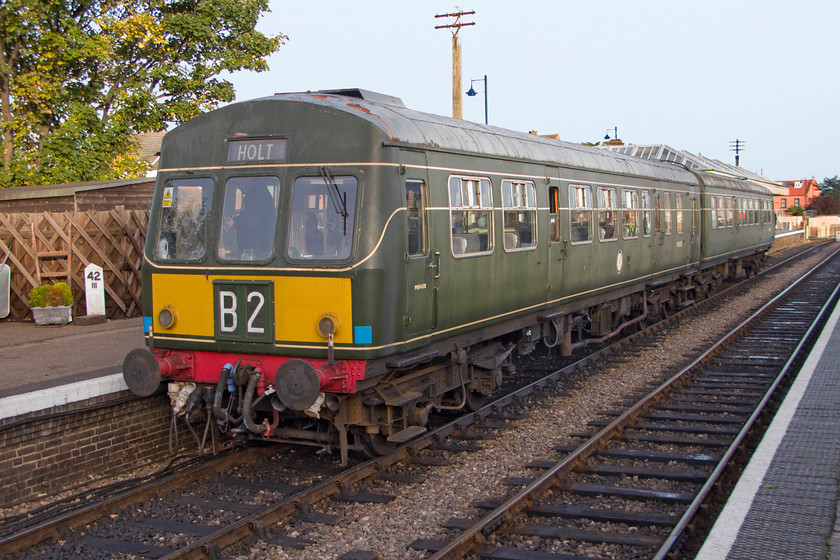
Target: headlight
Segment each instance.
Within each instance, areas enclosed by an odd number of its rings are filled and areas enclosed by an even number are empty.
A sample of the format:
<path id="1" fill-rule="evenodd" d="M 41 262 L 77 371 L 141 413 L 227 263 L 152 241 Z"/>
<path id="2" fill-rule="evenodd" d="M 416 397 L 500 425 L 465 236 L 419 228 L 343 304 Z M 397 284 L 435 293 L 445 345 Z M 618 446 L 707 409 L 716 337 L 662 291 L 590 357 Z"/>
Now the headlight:
<path id="1" fill-rule="evenodd" d="M 317 330 L 320 336 L 324 338 L 329 338 L 331 335 L 336 336 L 340 329 L 340 322 L 335 315 L 327 313 L 320 318 L 317 325 Z"/>
<path id="2" fill-rule="evenodd" d="M 165 306 L 159 313 L 158 317 L 158 321 L 163 328 L 168 329 L 172 327 L 175 323 L 177 318 L 177 314 L 175 309 L 171 306 Z"/>

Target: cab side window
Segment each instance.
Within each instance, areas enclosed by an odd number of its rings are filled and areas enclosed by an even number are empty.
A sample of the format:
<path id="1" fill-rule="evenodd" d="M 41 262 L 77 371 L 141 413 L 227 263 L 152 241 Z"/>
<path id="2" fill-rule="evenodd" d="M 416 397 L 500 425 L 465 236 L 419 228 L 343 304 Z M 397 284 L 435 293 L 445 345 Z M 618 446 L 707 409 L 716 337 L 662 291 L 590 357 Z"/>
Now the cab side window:
<path id="1" fill-rule="evenodd" d="M 406 193 L 407 242 L 409 256 L 421 255 L 425 255 L 426 249 L 425 208 L 425 191 L 423 181 L 408 180 L 405 187 Z"/>

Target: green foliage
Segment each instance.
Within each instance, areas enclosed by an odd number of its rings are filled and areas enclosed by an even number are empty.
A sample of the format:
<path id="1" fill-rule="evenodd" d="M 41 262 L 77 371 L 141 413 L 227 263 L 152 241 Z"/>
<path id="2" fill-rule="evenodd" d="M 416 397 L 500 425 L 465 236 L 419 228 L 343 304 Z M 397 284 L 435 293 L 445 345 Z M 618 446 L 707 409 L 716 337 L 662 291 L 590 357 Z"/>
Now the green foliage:
<path id="1" fill-rule="evenodd" d="M 4 156 L 0 170 L 0 187 L 20 185 L 110 179 L 142 175 L 146 169 L 134 153 L 131 137 L 138 133 L 165 130 L 170 123 L 179 123 L 235 98 L 232 84 L 219 76 L 239 70 L 263 71 L 268 68 L 266 57 L 277 51 L 287 38 L 281 34 L 269 36 L 255 30 L 259 17 L 268 10 L 268 0 L 129 0 L 117 3 L 110 0 L 4 0 L 0 5 L 0 131 Z"/>
<path id="2" fill-rule="evenodd" d="M 74 300 L 71 289 L 67 283 L 60 282 L 54 285 L 44 285 L 31 289 L 28 295 L 30 307 L 52 307 L 72 305 Z"/>
<path id="3" fill-rule="evenodd" d="M 831 178 L 824 178 L 822 182 L 818 184 L 821 194 L 825 195 L 829 195 L 833 197 L 840 198 L 840 178 L 836 175 Z"/>
<path id="4" fill-rule="evenodd" d="M 805 215 L 805 209 L 799 206 L 793 206 L 786 209 L 785 212 L 793 216 L 800 216 L 800 217 Z"/>
<path id="5" fill-rule="evenodd" d="M 840 214 L 840 195 L 832 195 L 824 193 L 812 200 L 806 209 L 816 211 L 818 215 L 833 215 L 835 216 Z"/>

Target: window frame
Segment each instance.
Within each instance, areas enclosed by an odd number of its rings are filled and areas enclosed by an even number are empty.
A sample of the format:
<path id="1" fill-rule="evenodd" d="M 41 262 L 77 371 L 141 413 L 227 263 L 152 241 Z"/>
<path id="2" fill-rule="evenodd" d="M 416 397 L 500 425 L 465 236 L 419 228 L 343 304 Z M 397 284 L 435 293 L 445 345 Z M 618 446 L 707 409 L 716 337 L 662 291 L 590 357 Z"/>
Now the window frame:
<path id="1" fill-rule="evenodd" d="M 215 180 L 207 175 L 199 177 L 170 177 L 165 182 L 158 208 L 155 238 L 156 242 L 153 254 L 155 262 L 164 263 L 198 263 L 203 261 L 207 258 L 210 241 L 208 237 L 210 226 L 208 218 L 213 210 L 213 194 L 215 186 Z M 182 235 L 187 233 L 184 226 L 188 222 L 182 218 L 180 212 L 187 211 L 178 209 L 181 197 L 177 196 L 180 188 L 201 188 L 199 216 L 200 220 L 196 227 L 192 228 L 201 241 L 201 251 L 193 256 L 179 257 L 178 242 L 180 244 Z M 172 222 L 165 233 L 162 229 L 165 222 Z M 168 254 L 172 250 L 173 257 L 163 256 L 164 250 Z M 174 249 L 171 244 L 175 245 Z"/>
<path id="2" fill-rule="evenodd" d="M 417 179 L 406 179 L 405 183 L 406 233 L 406 251 L 409 258 L 422 258 L 428 256 L 428 222 L 426 213 L 427 211 L 427 192 L 425 180 Z M 410 201 L 410 193 L 415 191 L 409 189 L 409 185 L 416 186 L 419 193 L 419 204 L 413 208 L 409 205 Z M 412 232 L 412 220 L 417 219 L 417 231 L 414 235 Z M 412 252 L 412 240 L 416 235 L 416 241 L 417 249 Z"/>
<path id="3" fill-rule="evenodd" d="M 537 246 L 538 234 L 538 211 L 536 186 L 533 180 L 503 179 L 501 183 L 503 242 L 505 252 L 515 252 L 535 250 Z M 518 218 L 524 213 L 530 216 L 530 228 L 531 242 L 523 243 L 519 234 L 525 230 L 521 228 L 516 231 L 508 230 L 508 215 L 516 215 L 516 223 L 520 223 Z M 516 233 L 520 243 L 513 247 L 508 247 L 508 238 L 507 233 Z M 522 187 L 517 190 L 517 186 Z"/>
<path id="4" fill-rule="evenodd" d="M 675 193 L 675 205 L 676 219 L 675 217 L 676 233 L 678 235 L 683 235 L 685 230 L 684 225 L 684 212 L 682 206 L 682 201 L 683 193 Z"/>
<path id="5" fill-rule="evenodd" d="M 219 262 L 232 263 L 265 263 L 273 260 L 276 253 L 277 233 L 280 199 L 282 195 L 281 180 L 275 175 L 233 175 L 225 179 L 222 189 L 222 197 L 221 220 L 216 255 Z M 254 186 L 247 185 L 247 181 L 265 180 L 266 179 L 274 179 L 273 191 L 270 195 L 274 204 L 273 221 L 271 225 L 271 236 L 259 235 L 255 240 L 262 242 L 270 241 L 270 248 L 266 254 L 255 255 L 251 258 L 244 255 L 247 250 L 239 248 L 239 238 L 235 241 L 238 252 L 238 256 L 228 256 L 225 252 L 227 244 L 224 240 L 226 236 L 225 230 L 232 228 L 237 236 L 243 232 L 241 225 L 231 225 L 227 223 L 228 219 L 238 219 L 246 209 L 247 196 L 243 196 L 245 186 Z M 266 212 L 264 205 L 258 205 L 256 212 Z M 229 198 L 229 188 L 239 189 L 239 194 L 232 190 L 232 198 Z M 265 223 L 261 215 L 259 223 Z M 232 202 L 233 208 L 228 207 Z"/>
<path id="6" fill-rule="evenodd" d="M 331 176 L 302 174 L 293 178 L 289 195 L 289 213 L 284 250 L 286 259 L 295 263 L 309 263 L 314 262 L 335 264 L 348 262 L 352 258 L 355 244 L 355 225 L 358 215 L 357 206 L 361 181 L 354 173 L 342 173 Z M 344 240 L 339 244 L 342 248 L 341 254 L 328 256 L 326 250 L 327 242 L 333 240 L 333 231 L 338 227 L 335 222 L 337 218 L 332 215 L 342 216 L 330 198 L 334 195 L 326 183 L 330 180 L 336 183 L 352 180 L 352 199 L 346 196 L 346 222 L 342 224 L 342 237 L 349 237 L 349 243 Z M 324 254 L 300 253 L 299 241 L 303 241 L 304 249 L 309 241 L 307 233 L 316 233 L 321 235 L 325 250 Z M 323 182 L 324 191 L 317 193 L 305 193 L 301 195 L 310 199 L 298 198 L 301 180 L 311 180 L 310 188 L 317 182 Z M 305 222 L 307 215 L 316 215 L 316 232 L 307 232 L 308 226 Z M 324 197 L 321 202 L 311 200 L 313 196 Z M 316 202 L 323 207 L 314 207 L 309 204 Z M 306 209 L 312 210 L 312 214 L 307 214 Z M 305 203 L 305 208 L 299 207 L 301 203 Z M 345 195 L 351 192 L 348 186 Z M 303 231 L 303 238 L 299 237 Z"/>
<path id="7" fill-rule="evenodd" d="M 450 175 L 447 182 L 450 218 L 450 250 L 454 258 L 466 258 L 492 254 L 495 248 L 494 237 L 494 230 L 493 182 L 487 177 L 466 175 Z M 464 225 L 464 217 L 476 219 L 472 224 L 480 231 L 470 231 L 470 224 Z M 456 239 L 463 240 L 463 252 L 456 250 Z M 481 235 L 486 235 L 486 249 L 481 249 Z M 477 240 L 478 250 L 471 250 L 470 240 Z M 453 188 L 453 180 L 458 182 L 457 193 Z M 485 218 L 485 226 L 479 223 L 481 218 Z M 456 222 L 456 213 L 460 214 L 459 218 Z M 487 232 L 480 232 L 484 228 Z"/>
<path id="8" fill-rule="evenodd" d="M 651 192 L 647 189 L 643 189 L 640 196 L 642 223 L 642 236 L 646 238 L 651 236 L 653 221 L 653 208 L 651 205 Z"/>
<path id="9" fill-rule="evenodd" d="M 638 190 L 634 188 L 626 188 L 621 190 L 621 203 L 622 207 L 621 218 L 621 228 L 624 239 L 635 239 L 639 238 L 639 219 L 640 215 L 639 204 L 639 197 Z M 632 215 L 632 232 L 626 218 L 627 214 Z M 630 195 L 628 200 L 627 195 Z"/>
<path id="10" fill-rule="evenodd" d="M 561 227 L 560 210 L 561 206 L 560 191 L 560 187 L 556 186 L 552 186 L 548 188 L 549 200 L 549 243 L 557 243 L 561 241 Z"/>
<path id="11" fill-rule="evenodd" d="M 672 224 L 673 219 L 671 205 L 671 191 L 666 191 L 662 193 L 663 199 L 660 209 L 663 218 L 661 221 L 665 235 L 671 235 L 673 231 Z"/>
<path id="12" fill-rule="evenodd" d="M 570 244 L 575 245 L 587 244 L 593 242 L 593 217 L 594 210 L 592 196 L 592 186 L 583 184 L 569 184 L 569 212 Z M 586 217 L 586 229 L 587 235 L 586 239 L 575 240 L 576 236 L 572 234 L 575 230 L 575 223 L 583 223 L 579 220 L 576 222 L 573 218 L 573 213 Z M 579 198 L 576 194 L 579 192 L 583 194 L 582 201 L 584 205 L 578 206 Z M 584 228 L 582 226 L 577 226 L 578 231 Z"/>
<path id="13" fill-rule="evenodd" d="M 619 194 L 616 187 L 610 187 L 598 186 L 598 199 L 597 203 L 598 211 L 598 229 L 600 242 L 613 242 L 618 240 L 621 226 L 620 219 L 620 210 L 617 199 Z M 603 226 L 611 221 L 612 222 L 611 229 L 612 236 L 609 236 L 610 231 Z"/>

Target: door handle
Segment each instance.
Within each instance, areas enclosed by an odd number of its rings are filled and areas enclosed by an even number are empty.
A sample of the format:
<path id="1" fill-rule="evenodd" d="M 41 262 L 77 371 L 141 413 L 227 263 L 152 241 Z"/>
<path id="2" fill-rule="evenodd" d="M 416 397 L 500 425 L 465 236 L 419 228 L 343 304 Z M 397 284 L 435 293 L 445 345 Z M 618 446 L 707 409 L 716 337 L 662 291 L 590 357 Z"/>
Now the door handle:
<path id="1" fill-rule="evenodd" d="M 434 256 L 434 260 L 428 265 L 430 269 L 435 271 L 434 279 L 440 278 L 440 252 L 435 251 Z"/>

